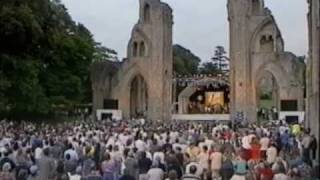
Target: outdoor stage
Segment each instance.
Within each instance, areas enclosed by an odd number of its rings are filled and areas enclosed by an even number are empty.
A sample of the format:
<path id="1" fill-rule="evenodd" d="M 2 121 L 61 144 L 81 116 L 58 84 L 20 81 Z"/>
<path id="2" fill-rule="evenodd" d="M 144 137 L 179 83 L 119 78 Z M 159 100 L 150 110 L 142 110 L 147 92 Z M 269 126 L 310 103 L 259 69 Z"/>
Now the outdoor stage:
<path id="1" fill-rule="evenodd" d="M 192 121 L 230 121 L 230 114 L 172 114 L 172 120 L 180 120 L 187 121 L 185 120 Z"/>

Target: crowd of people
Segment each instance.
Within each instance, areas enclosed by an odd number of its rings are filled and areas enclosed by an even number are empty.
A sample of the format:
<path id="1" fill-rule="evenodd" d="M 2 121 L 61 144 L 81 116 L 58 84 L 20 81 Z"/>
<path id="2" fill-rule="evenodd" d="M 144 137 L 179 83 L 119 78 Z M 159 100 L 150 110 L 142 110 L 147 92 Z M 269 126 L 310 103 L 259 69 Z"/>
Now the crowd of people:
<path id="1" fill-rule="evenodd" d="M 258 118 L 260 118 L 264 120 L 274 120 L 279 119 L 279 113 L 276 107 L 274 106 L 269 109 L 267 108 L 259 108 L 257 114 L 258 114 Z"/>
<path id="2" fill-rule="evenodd" d="M 290 126 L 284 123 L 260 126 L 253 124 L 239 128 L 230 124 L 225 124 L 214 122 L 196 122 L 124 121 L 111 122 L 113 121 L 86 121 L 68 122 L 51 125 L 43 123 L 14 122 L 0 121 L 0 180 L 165 180 L 208 180 L 213 179 L 230 180 L 315 180 L 319 179 L 318 163 L 316 159 L 317 140 L 309 131 L 298 124 Z"/>

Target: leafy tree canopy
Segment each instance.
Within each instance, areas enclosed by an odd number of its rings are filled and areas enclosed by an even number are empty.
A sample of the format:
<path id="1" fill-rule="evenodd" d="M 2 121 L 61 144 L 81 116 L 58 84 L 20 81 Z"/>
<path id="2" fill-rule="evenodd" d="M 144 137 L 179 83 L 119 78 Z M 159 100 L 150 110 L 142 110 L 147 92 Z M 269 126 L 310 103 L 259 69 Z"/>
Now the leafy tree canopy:
<path id="1" fill-rule="evenodd" d="M 226 55 L 226 52 L 224 47 L 222 46 L 216 46 L 214 53 L 214 55 L 211 59 L 213 63 L 220 72 L 223 72 L 228 70 L 229 68 L 229 62 L 228 64 L 229 59 Z"/>
<path id="2" fill-rule="evenodd" d="M 203 74 L 218 74 L 220 71 L 216 65 L 212 62 L 204 62 L 199 69 L 200 73 Z"/>
<path id="3" fill-rule="evenodd" d="M 116 56 L 116 52 L 110 49 L 106 48 L 95 42 L 90 32 L 84 25 L 74 22 L 68 13 L 64 5 L 58 0 L 0 0 L 0 100 L 0 114 L 7 114 L 7 116 L 16 115 L 22 116 L 27 115 L 48 115 L 55 106 L 70 106 L 80 103 L 87 103 L 91 101 L 91 93 L 89 73 L 90 66 L 93 61 L 104 60 L 112 56 Z"/>
<path id="4" fill-rule="evenodd" d="M 173 46 L 173 67 L 176 74 L 181 75 L 188 75 L 197 74 L 198 72 L 198 67 L 201 61 L 201 59 L 197 56 L 195 55 L 189 50 L 180 45 L 177 44 Z"/>

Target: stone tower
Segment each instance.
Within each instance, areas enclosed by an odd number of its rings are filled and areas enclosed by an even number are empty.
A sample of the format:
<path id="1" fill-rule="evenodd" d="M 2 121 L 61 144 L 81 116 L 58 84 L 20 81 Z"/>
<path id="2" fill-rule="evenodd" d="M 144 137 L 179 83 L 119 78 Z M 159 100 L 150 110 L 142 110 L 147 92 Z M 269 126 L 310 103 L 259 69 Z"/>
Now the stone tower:
<path id="1" fill-rule="evenodd" d="M 320 106 L 320 94 L 319 96 L 320 88 L 320 57 L 320 4 L 319 0 L 309 0 L 309 12 L 308 16 L 309 30 L 309 56 L 308 60 L 307 79 L 307 127 L 311 128 L 311 133 L 316 136 L 319 143 Z M 319 147 L 318 149 L 318 160 L 319 158 Z"/>
<path id="2" fill-rule="evenodd" d="M 112 76 L 112 80 L 111 87 L 109 83 L 102 82 L 102 86 L 106 86 L 105 91 L 111 89 L 110 96 L 96 97 L 94 104 L 101 104 L 101 99 L 111 99 L 118 100 L 119 108 L 123 113 L 124 118 L 145 117 L 152 120 L 167 120 L 171 117 L 170 114 L 172 100 L 171 96 L 172 90 L 172 67 L 173 63 L 172 56 L 172 30 L 173 22 L 172 9 L 166 4 L 158 0 L 140 0 L 139 20 L 132 29 L 131 36 L 127 48 L 127 58 L 121 64 L 119 69 Z M 99 93 L 94 91 L 94 95 Z"/>
<path id="3" fill-rule="evenodd" d="M 301 66 L 298 62 L 296 56 L 291 53 L 284 51 L 284 43 L 279 29 L 272 15 L 270 10 L 265 7 L 263 0 L 228 0 L 228 11 L 230 31 L 230 58 L 231 106 L 232 120 L 241 114 L 244 120 L 253 122 L 257 119 L 258 95 L 257 87 L 264 75 L 269 74 L 277 81 L 278 89 L 278 98 L 276 104 L 280 107 L 280 100 L 293 99 L 298 101 L 299 110 L 303 110 L 303 101 L 302 80 L 303 76 Z"/>

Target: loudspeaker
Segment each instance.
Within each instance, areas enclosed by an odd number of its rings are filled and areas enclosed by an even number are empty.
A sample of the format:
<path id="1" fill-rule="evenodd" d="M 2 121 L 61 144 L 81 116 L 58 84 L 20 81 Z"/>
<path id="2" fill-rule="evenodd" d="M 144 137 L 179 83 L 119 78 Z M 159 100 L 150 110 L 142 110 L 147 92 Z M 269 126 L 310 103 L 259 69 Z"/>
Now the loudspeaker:
<path id="1" fill-rule="evenodd" d="M 287 124 L 295 124 L 299 123 L 299 116 L 286 116 L 285 120 Z"/>
<path id="2" fill-rule="evenodd" d="M 298 111 L 298 101 L 296 100 L 281 100 L 281 111 Z"/>
<path id="3" fill-rule="evenodd" d="M 106 109 L 118 110 L 118 100 L 110 99 L 104 99 L 103 108 Z"/>

